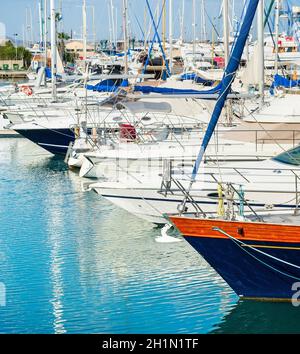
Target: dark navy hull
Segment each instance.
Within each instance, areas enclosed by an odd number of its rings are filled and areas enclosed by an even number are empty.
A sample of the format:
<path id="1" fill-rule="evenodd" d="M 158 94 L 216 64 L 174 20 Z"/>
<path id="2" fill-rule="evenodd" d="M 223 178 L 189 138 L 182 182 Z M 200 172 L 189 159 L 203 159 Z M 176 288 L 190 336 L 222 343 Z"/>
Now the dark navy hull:
<path id="1" fill-rule="evenodd" d="M 66 128 L 62 129 L 31 129 L 25 130 L 27 129 L 22 129 L 16 130 L 17 132 L 34 143 L 38 145 L 49 152 L 55 155 L 66 155 L 70 142 L 75 142 L 75 135 L 73 130 Z"/>
<path id="2" fill-rule="evenodd" d="M 185 236 L 185 238 L 191 245 L 219 274 L 239 296 L 247 298 L 272 299 L 291 299 L 298 289 L 300 289 L 300 283 L 293 289 L 293 284 L 300 282 L 300 243 L 265 242 L 251 241 L 245 241 L 241 244 L 231 239 L 206 237 L 197 237 Z M 247 248 L 246 244 L 252 246 Z"/>

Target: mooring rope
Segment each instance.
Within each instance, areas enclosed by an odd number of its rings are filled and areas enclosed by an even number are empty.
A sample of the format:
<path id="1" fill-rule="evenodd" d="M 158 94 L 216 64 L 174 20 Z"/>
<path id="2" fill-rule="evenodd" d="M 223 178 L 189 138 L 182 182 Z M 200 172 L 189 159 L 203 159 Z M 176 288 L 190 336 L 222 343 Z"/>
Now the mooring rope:
<path id="1" fill-rule="evenodd" d="M 230 235 L 221 229 L 217 227 L 214 227 L 213 230 L 217 231 L 225 235 L 232 241 L 241 249 L 249 255 L 260 263 L 261 263 L 272 270 L 281 274 L 287 277 L 300 281 L 300 278 L 294 276 L 281 271 L 265 262 L 261 260 L 257 257 L 246 250 L 245 247 L 247 247 L 268 257 L 295 268 L 300 269 L 300 266 L 290 263 L 278 258 L 259 250 L 251 246 L 246 244 Z M 244 247 L 240 246 L 243 245 Z"/>

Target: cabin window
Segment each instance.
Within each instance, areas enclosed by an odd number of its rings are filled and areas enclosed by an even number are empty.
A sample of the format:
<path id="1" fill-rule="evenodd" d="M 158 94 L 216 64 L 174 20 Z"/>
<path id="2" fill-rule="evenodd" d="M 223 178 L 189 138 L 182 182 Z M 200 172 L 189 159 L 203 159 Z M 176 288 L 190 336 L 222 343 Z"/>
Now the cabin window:
<path id="1" fill-rule="evenodd" d="M 111 120 L 118 122 L 122 121 L 122 117 L 115 117 Z"/>
<path id="2" fill-rule="evenodd" d="M 219 194 L 216 192 L 212 193 L 207 194 L 207 197 L 212 198 L 219 198 Z M 224 195 L 222 192 L 222 197 L 224 197 Z"/>
<path id="3" fill-rule="evenodd" d="M 151 119 L 152 118 L 148 116 L 144 116 L 143 118 L 142 116 L 142 121 L 150 121 Z"/>

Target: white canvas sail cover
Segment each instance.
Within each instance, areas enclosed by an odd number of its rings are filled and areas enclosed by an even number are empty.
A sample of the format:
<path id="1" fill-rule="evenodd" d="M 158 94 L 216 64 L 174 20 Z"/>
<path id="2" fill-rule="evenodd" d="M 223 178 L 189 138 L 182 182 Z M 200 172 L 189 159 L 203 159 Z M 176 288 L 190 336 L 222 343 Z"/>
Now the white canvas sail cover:
<path id="1" fill-rule="evenodd" d="M 59 53 L 57 49 L 57 74 L 60 75 L 64 74 L 65 72 L 63 64 Z"/>
<path id="2" fill-rule="evenodd" d="M 205 71 L 198 69 L 197 71 L 196 69 L 197 76 L 203 79 L 203 80 L 212 81 L 221 81 L 224 73 L 223 70 L 209 70 Z"/>
<path id="3" fill-rule="evenodd" d="M 245 86 L 249 86 L 253 85 L 254 86 L 258 86 L 259 84 L 259 70 L 257 69 L 259 64 L 259 48 L 257 42 L 254 46 L 254 49 L 252 54 L 246 67 L 241 76 L 242 81 Z"/>

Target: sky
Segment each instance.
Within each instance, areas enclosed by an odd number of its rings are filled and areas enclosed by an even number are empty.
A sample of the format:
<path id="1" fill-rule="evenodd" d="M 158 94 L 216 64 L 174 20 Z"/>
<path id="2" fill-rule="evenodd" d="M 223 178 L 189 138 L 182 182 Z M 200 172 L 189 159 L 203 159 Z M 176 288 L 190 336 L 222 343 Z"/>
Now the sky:
<path id="1" fill-rule="evenodd" d="M 39 27 L 38 4 L 39 0 L 0 0 L 1 7 L 0 16 L 0 22 L 5 25 L 6 35 L 11 38 L 14 38 L 14 34 L 18 34 L 19 39 L 23 38 L 23 34 L 26 21 L 26 7 L 29 18 L 30 11 L 32 15 L 32 30 L 35 42 L 39 37 Z M 87 7 L 88 36 L 89 40 L 93 41 L 93 28 L 95 29 L 97 40 L 110 37 L 110 31 L 108 9 L 108 4 L 112 1 L 114 6 L 114 13 L 117 13 L 117 37 L 122 39 L 122 0 L 87 0 Z M 62 2 L 62 11 L 63 15 L 62 28 L 65 32 L 70 33 L 72 29 L 74 38 L 82 38 L 82 0 L 54 0 L 58 9 L 59 3 Z M 137 38 L 143 38 L 142 31 L 149 28 L 149 16 L 145 19 L 146 0 L 128 0 L 129 6 L 129 20 L 131 33 Z M 180 18 L 182 11 L 182 3 L 185 1 L 185 39 L 190 40 L 192 37 L 192 6 L 193 0 L 172 0 L 174 4 L 173 15 L 173 27 L 174 37 L 178 38 L 180 34 Z M 205 0 L 206 10 L 210 19 L 206 18 L 208 36 L 211 40 L 211 26 L 210 21 L 213 21 L 219 32 L 222 25 L 222 20 L 219 16 L 221 7 L 222 0 Z M 201 26 L 200 19 L 200 6 L 201 0 L 196 0 L 196 37 L 200 37 Z M 228 0 L 235 3 L 235 14 L 238 19 L 240 16 L 243 4 L 243 0 Z M 151 6 L 154 12 L 158 4 L 162 4 L 164 0 L 149 0 Z M 300 0 L 288 0 L 292 4 L 298 4 L 300 7 Z M 94 7 L 95 26 L 93 27 L 93 18 L 92 13 Z M 27 31 L 27 37 L 30 37 L 30 30 Z M 0 31 L 5 27 L 0 25 Z M 267 3 L 271 0 L 266 0 Z"/>

